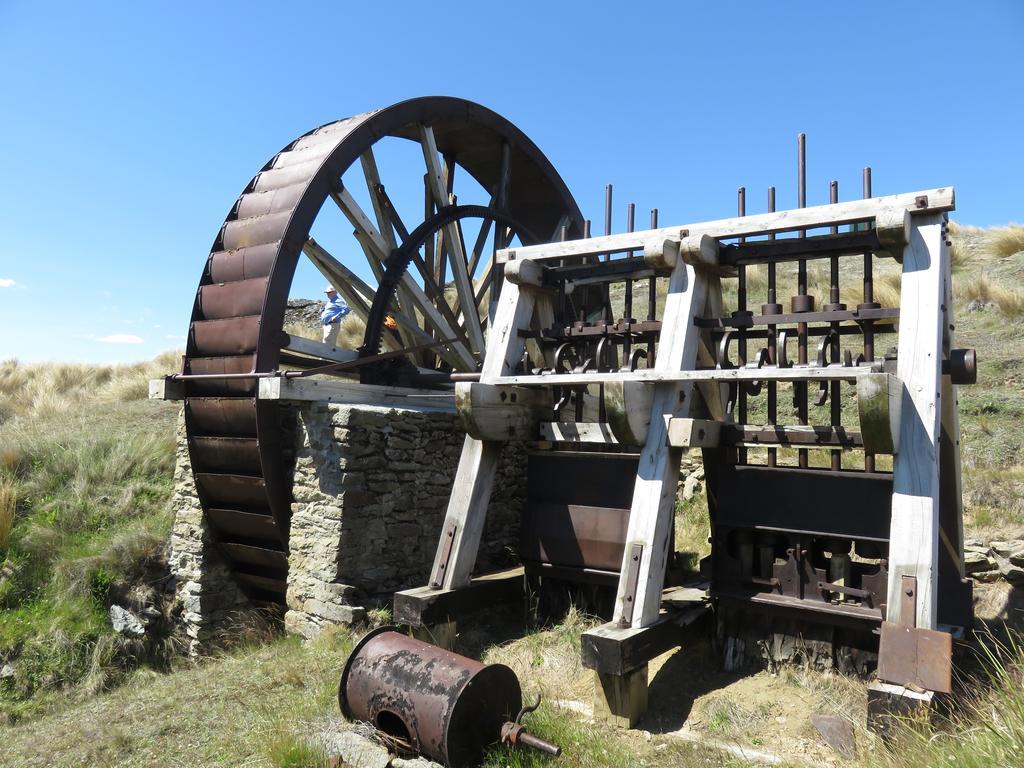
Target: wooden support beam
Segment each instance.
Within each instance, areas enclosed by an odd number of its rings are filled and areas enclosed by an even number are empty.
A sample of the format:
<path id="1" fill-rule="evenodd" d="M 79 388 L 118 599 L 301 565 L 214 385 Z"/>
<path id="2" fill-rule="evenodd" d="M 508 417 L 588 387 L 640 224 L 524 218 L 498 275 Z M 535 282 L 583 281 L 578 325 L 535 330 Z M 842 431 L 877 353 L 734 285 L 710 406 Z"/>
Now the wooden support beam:
<path id="1" fill-rule="evenodd" d="M 608 675 L 623 675 L 642 667 L 658 656 L 682 643 L 686 631 L 710 614 L 710 603 L 701 601 L 693 603 L 683 609 L 673 608 L 663 611 L 654 623 L 642 628 L 629 627 L 624 628 L 613 622 L 607 623 L 583 632 L 581 636 L 581 660 L 584 667 Z"/>
<path id="2" fill-rule="evenodd" d="M 880 366 L 874 365 L 844 366 L 840 364 L 821 366 L 808 364 L 781 368 L 773 366 L 758 368 L 752 365 L 733 369 L 696 369 L 663 371 L 657 368 L 641 369 L 631 372 L 589 372 L 578 374 L 507 375 L 495 378 L 488 383 L 507 385 L 532 386 L 573 386 L 622 382 L 675 383 L 689 382 L 784 381 L 818 381 L 841 380 L 855 382 L 860 375 L 878 373 Z"/>
<path id="3" fill-rule="evenodd" d="M 468 585 L 476 558 L 502 445 L 494 441 L 481 441 L 467 434 L 463 447 L 451 494 L 441 537 L 431 572 L 430 585 L 436 588 L 453 589 Z M 525 342 L 518 332 L 529 327 L 540 292 L 522 290 L 514 283 L 506 283 L 502 291 L 481 372 L 481 382 L 485 383 L 512 370 L 519 363 L 525 348 Z"/>
<path id="4" fill-rule="evenodd" d="M 183 400 L 185 397 L 185 382 L 165 377 L 164 378 L 149 380 L 148 399 L 171 401 Z"/>
<path id="5" fill-rule="evenodd" d="M 717 239 L 727 239 L 834 226 L 874 220 L 881 212 L 896 209 L 908 209 L 913 216 L 925 216 L 955 209 L 955 195 L 952 186 L 921 191 L 771 213 L 680 225 L 586 239 L 499 250 L 496 261 L 502 263 L 519 258 L 545 260 L 642 250 L 647 241 L 669 239 L 678 241 L 687 236 L 693 237 L 705 234 Z"/>
<path id="6" fill-rule="evenodd" d="M 258 399 L 307 402 L 327 402 L 455 413 L 454 396 L 449 392 L 363 384 L 356 381 L 348 381 L 335 377 L 272 377 L 259 379 Z"/>
<path id="7" fill-rule="evenodd" d="M 929 629 L 936 629 L 936 586 L 939 533 L 939 462 L 938 445 L 940 434 L 943 336 L 945 323 L 944 280 L 949 271 L 943 214 L 936 213 L 914 217 L 909 243 L 904 252 L 901 291 L 901 323 L 898 348 L 897 376 L 904 385 L 900 424 L 899 452 L 894 462 L 894 481 L 889 548 L 888 622 Z M 902 582 L 904 575 L 916 578 L 916 617 L 903 615 Z"/>
<path id="8" fill-rule="evenodd" d="M 722 423 L 717 421 L 688 418 L 673 418 L 669 420 L 668 433 L 668 442 L 670 446 L 684 449 L 697 448 L 714 448 L 720 445 Z"/>
<path id="9" fill-rule="evenodd" d="M 593 712 L 595 721 L 608 726 L 625 729 L 634 728 L 648 708 L 648 664 L 642 666 L 622 675 L 594 672 Z"/>
<path id="10" fill-rule="evenodd" d="M 474 577 L 465 587 L 457 589 L 433 589 L 428 586 L 418 587 L 397 592 L 394 597 L 393 616 L 395 624 L 413 627 L 427 626 L 459 620 L 469 613 L 503 602 L 511 602 L 522 599 L 524 592 L 524 568 L 520 567 Z"/>
<path id="11" fill-rule="evenodd" d="M 465 308 L 466 320 L 465 327 L 467 331 L 472 351 L 476 354 L 482 354 L 485 346 L 483 334 L 474 314 L 469 311 L 475 306 L 473 285 L 459 230 L 456 221 L 444 226 L 445 244 L 451 256 L 452 270 L 460 303 Z M 420 125 L 420 140 L 427 169 L 427 182 L 439 208 L 450 205 L 449 194 L 445 187 L 445 183 L 432 128 L 426 125 Z"/>
<path id="12" fill-rule="evenodd" d="M 668 418 L 685 415 L 692 398 L 691 386 L 679 380 L 666 379 L 655 385 L 647 437 L 640 457 L 625 544 L 625 551 L 614 611 L 614 621 L 623 626 L 643 627 L 657 620 L 667 558 L 672 545 L 670 541 L 681 454 L 680 450 L 669 446 L 667 438 Z M 690 264 L 679 261 L 670 276 L 656 363 L 653 373 L 667 375 L 673 372 L 690 371 L 696 366 L 700 332 L 691 320 L 704 312 L 707 283 Z"/>
<path id="13" fill-rule="evenodd" d="M 550 391 L 518 387 L 499 387 L 473 382 L 458 382 L 456 386 L 456 408 L 466 432 L 477 439 L 499 441 L 520 440 L 533 441 L 539 438 L 541 420 L 550 417 L 553 405 Z"/>

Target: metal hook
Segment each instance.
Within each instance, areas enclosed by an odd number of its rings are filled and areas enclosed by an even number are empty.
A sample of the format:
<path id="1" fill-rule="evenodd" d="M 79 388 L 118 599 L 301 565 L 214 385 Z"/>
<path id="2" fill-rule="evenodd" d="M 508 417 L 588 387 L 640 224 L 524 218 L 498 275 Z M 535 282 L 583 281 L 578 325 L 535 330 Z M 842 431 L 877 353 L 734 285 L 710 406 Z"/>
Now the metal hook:
<path id="1" fill-rule="evenodd" d="M 827 333 L 823 335 L 818 345 L 817 352 L 817 363 L 819 367 L 824 367 L 828 364 L 827 362 L 835 363 L 836 361 L 831 359 L 831 341 L 839 341 L 839 335 L 835 329 L 830 329 Z M 821 406 L 827 402 L 829 395 L 829 386 L 827 382 L 823 381 L 819 384 L 819 390 L 814 405 Z"/>
<path id="2" fill-rule="evenodd" d="M 776 359 L 778 368 L 788 368 L 792 366 L 792 362 L 788 361 L 786 348 L 787 340 L 787 331 L 783 330 L 779 332 L 776 342 Z"/>
<path id="3" fill-rule="evenodd" d="M 634 372 L 637 368 L 638 363 L 640 359 L 646 359 L 648 355 L 647 350 L 637 347 L 632 350 L 627 364 L 620 369 L 621 372 Z"/>
<path id="4" fill-rule="evenodd" d="M 574 362 L 576 357 L 573 345 L 569 342 L 565 342 L 559 346 L 555 353 L 554 364 L 554 371 L 557 373 L 568 373 L 572 371 L 566 364 L 563 368 L 563 363 L 568 363 L 567 358 L 571 358 Z"/>
<path id="5" fill-rule="evenodd" d="M 717 364 L 716 368 L 723 369 L 731 369 L 736 367 L 729 359 L 728 352 L 734 330 L 730 329 L 724 333 L 718 347 Z"/>
<path id="6" fill-rule="evenodd" d="M 763 385 L 762 380 L 757 380 L 745 383 L 745 391 L 750 395 L 755 396 L 761 393 Z M 760 349 L 757 354 L 756 366 L 760 370 L 770 358 L 769 349 L 766 347 Z"/>

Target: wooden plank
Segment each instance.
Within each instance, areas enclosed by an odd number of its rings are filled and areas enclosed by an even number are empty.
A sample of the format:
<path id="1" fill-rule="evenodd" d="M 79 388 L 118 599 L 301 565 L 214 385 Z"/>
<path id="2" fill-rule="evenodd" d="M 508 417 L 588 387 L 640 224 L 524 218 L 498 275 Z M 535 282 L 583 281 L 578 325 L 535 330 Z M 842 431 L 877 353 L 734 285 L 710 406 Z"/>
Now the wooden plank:
<path id="1" fill-rule="evenodd" d="M 281 349 L 301 354 L 311 356 L 324 360 L 339 362 L 348 362 L 359 357 L 359 353 L 355 350 L 340 348 L 299 336 L 286 334 L 287 341 Z"/>
<path id="2" fill-rule="evenodd" d="M 452 271 L 455 278 L 455 286 L 466 317 L 465 327 L 468 333 L 472 351 L 477 354 L 483 353 L 485 345 L 482 331 L 475 319 L 476 313 L 470 310 L 475 307 L 473 283 L 468 270 L 468 264 L 457 225 L 454 221 L 445 226 L 445 243 L 451 256 Z M 432 127 L 425 125 L 420 125 L 420 139 L 427 170 L 427 180 L 436 203 L 439 208 L 450 205 Z"/>
<path id="3" fill-rule="evenodd" d="M 524 588 L 524 568 L 519 567 L 475 577 L 464 587 L 457 589 L 432 589 L 428 587 L 420 587 L 396 592 L 394 596 L 393 614 L 395 624 L 417 627 L 461 619 L 466 614 L 500 602 L 510 602 L 522 599 Z"/>
<path id="4" fill-rule="evenodd" d="M 454 413 L 455 409 L 453 393 L 434 390 L 426 390 L 363 384 L 353 381 L 346 381 L 336 377 L 323 377 L 312 376 L 292 378 L 276 377 L 259 379 L 258 399 L 267 400 L 281 400 L 305 402 L 329 402 L 345 404 L 389 407 L 414 410 L 423 410 Z"/>
<path id="5" fill-rule="evenodd" d="M 938 449 L 941 408 L 944 276 L 948 270 L 948 255 L 941 214 L 914 217 L 910 242 L 904 252 L 901 292 L 901 318 L 898 348 L 897 375 L 904 385 L 900 431 L 899 452 L 894 461 L 894 483 L 889 550 L 888 621 L 929 629 L 936 628 L 936 599 L 939 494 Z M 901 584 L 903 575 L 917 578 L 916 622 L 901 615 Z"/>
<path id="6" fill-rule="evenodd" d="M 719 447 L 722 422 L 701 419 L 683 418 L 671 418 L 669 422 L 667 439 L 670 446 L 680 448 L 710 448 Z"/>
<path id="7" fill-rule="evenodd" d="M 955 196 L 953 186 L 927 190 L 791 210 L 666 227 L 578 240 L 499 250 L 497 257 L 498 264 L 519 258 L 542 260 L 641 250 L 649 240 L 660 239 L 682 240 L 684 230 L 691 237 L 706 234 L 714 238 L 737 238 L 823 227 L 871 220 L 880 213 L 896 208 L 909 209 L 914 216 L 928 215 L 955 209 Z M 927 204 L 918 208 L 917 200 L 922 197 L 927 198 Z"/>
<path id="8" fill-rule="evenodd" d="M 845 380 L 853 382 L 860 376 L 879 372 L 879 367 L 874 365 L 844 366 L 838 364 L 829 366 L 807 365 L 794 365 L 788 368 L 746 366 L 742 368 L 728 369 L 696 369 L 665 371 L 657 369 L 641 369 L 631 372 L 590 372 L 578 374 L 507 375 L 496 378 L 489 383 L 505 385 L 534 386 L 568 386 L 625 382 L 677 383 L 688 382 L 778 381 L 812 381 Z"/>
<path id="9" fill-rule="evenodd" d="M 618 623 L 641 627 L 657 621 L 668 552 L 672 549 L 670 541 L 681 451 L 668 445 L 667 426 L 669 417 L 683 415 L 689 408 L 692 395 L 690 384 L 676 380 L 664 380 L 655 386 L 646 443 L 641 453 L 633 496 L 626 545 L 627 554 L 639 544 L 642 548 L 635 594 L 627 582 L 628 564 L 623 562 L 613 618 Z M 704 311 L 707 283 L 690 264 L 679 262 L 673 270 L 669 283 L 654 373 L 666 374 L 694 369 L 696 362 L 700 334 L 692 319 Z"/>

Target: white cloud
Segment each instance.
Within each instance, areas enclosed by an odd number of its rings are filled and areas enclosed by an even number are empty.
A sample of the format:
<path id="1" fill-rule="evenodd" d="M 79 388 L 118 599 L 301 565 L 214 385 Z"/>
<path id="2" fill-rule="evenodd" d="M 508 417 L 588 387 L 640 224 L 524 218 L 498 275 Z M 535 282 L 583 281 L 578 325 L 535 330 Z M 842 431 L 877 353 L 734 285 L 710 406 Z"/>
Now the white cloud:
<path id="1" fill-rule="evenodd" d="M 98 337 L 97 340 L 102 342 L 116 344 L 143 344 L 145 340 L 138 336 L 130 334 L 113 334 L 106 336 Z"/>
<path id="2" fill-rule="evenodd" d="M 0 278 L 0 288 L 8 288 L 12 287 L 16 284 L 15 280 L 8 278 Z"/>
<path id="3" fill-rule="evenodd" d="M 185 336 L 178 334 L 165 334 L 164 338 L 170 340 L 181 341 L 185 341 Z"/>

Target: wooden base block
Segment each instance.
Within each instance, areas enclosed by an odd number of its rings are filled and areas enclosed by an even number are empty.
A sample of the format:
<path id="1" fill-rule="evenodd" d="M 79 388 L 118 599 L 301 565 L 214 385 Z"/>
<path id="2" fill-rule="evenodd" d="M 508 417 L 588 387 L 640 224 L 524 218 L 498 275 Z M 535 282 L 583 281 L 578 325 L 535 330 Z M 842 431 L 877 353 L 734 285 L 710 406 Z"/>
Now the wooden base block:
<path id="1" fill-rule="evenodd" d="M 646 711 L 648 703 L 648 665 L 640 667 L 622 675 L 607 674 L 595 671 L 593 709 L 595 721 L 616 727 L 628 729 L 634 727 Z"/>
<path id="2" fill-rule="evenodd" d="M 483 575 L 473 578 L 468 586 L 456 589 L 433 589 L 427 586 L 395 592 L 393 612 L 395 624 L 413 627 L 431 626 L 449 622 L 472 612 L 485 609 L 499 603 L 521 601 L 523 597 L 524 570 L 521 566 L 513 569 Z"/>
<path id="3" fill-rule="evenodd" d="M 411 634 L 415 639 L 432 644 L 449 651 L 454 650 L 457 633 L 457 625 L 454 620 L 441 623 L 411 627 Z"/>
<path id="4" fill-rule="evenodd" d="M 671 649 L 681 645 L 688 631 L 692 631 L 698 623 L 710 614 L 709 604 L 702 601 L 685 602 L 685 609 L 665 608 L 656 622 L 644 628 L 622 627 L 614 622 L 601 625 L 583 633 L 581 637 L 581 659 L 584 667 L 607 674 L 621 675 L 645 665 L 652 659 Z M 676 588 L 680 592 L 684 592 L 686 588 Z M 671 595 L 671 591 L 666 591 L 665 596 Z"/>
<path id="5" fill-rule="evenodd" d="M 884 739 L 892 738 L 894 725 L 902 719 L 928 718 L 935 694 L 931 691 L 914 691 L 908 688 L 879 681 L 875 681 L 868 686 L 868 708 L 867 723 L 869 730 L 878 734 Z"/>

